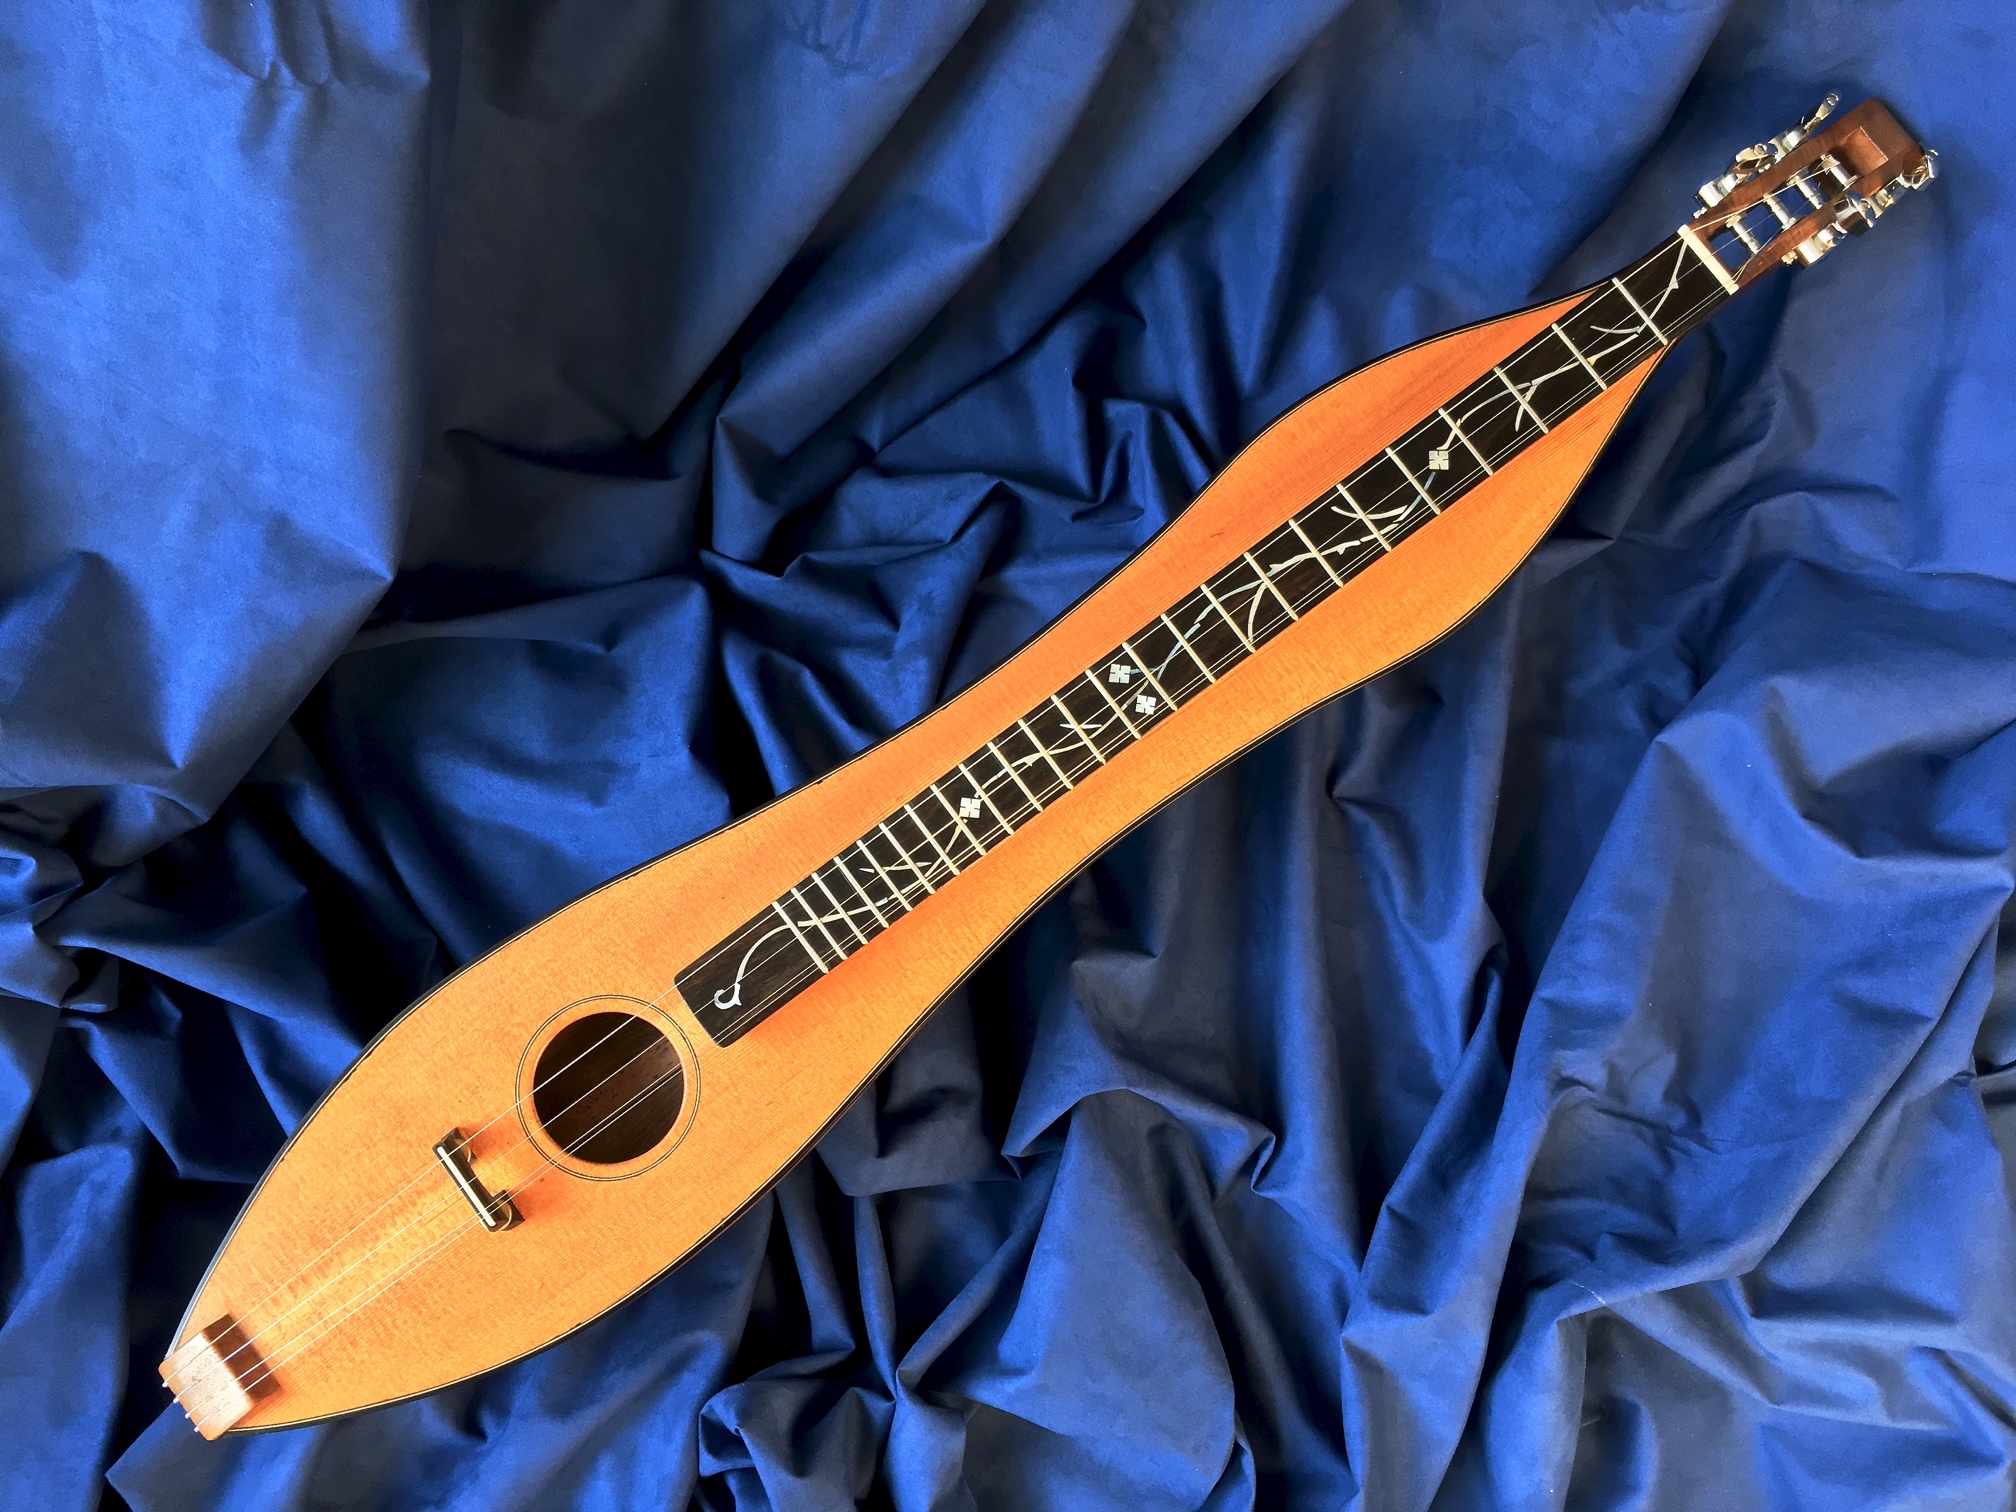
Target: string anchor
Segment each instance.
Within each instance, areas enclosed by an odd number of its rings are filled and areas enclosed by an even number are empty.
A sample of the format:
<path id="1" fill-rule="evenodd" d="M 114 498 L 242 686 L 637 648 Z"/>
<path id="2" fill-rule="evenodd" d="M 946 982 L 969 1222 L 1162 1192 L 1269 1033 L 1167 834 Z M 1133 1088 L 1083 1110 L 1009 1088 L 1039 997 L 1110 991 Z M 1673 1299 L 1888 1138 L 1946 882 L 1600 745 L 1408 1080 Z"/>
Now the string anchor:
<path id="1" fill-rule="evenodd" d="M 433 1152 L 447 1171 L 454 1184 L 475 1211 L 484 1228 L 493 1233 L 502 1232 L 516 1226 L 521 1220 L 521 1215 L 509 1195 L 492 1195 L 475 1174 L 468 1157 L 468 1141 L 458 1127 L 451 1128 L 433 1148 Z"/>
<path id="2" fill-rule="evenodd" d="M 200 1329 L 161 1363 L 158 1372 L 202 1437 L 213 1441 L 243 1418 L 255 1404 L 277 1389 L 277 1383 L 236 1319 L 227 1314 Z"/>

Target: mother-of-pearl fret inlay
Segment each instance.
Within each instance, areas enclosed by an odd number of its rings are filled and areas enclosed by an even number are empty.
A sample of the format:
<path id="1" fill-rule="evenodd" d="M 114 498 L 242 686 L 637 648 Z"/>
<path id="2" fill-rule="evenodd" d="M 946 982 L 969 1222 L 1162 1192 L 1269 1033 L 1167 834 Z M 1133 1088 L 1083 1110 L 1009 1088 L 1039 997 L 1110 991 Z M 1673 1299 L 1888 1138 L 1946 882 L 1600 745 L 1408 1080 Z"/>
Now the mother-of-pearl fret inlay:
<path id="1" fill-rule="evenodd" d="M 1560 328 L 1559 324 L 1555 323 L 1549 328 L 1556 334 L 1579 364 L 1587 371 L 1599 390 L 1607 390 L 1608 386 L 1602 376 Z"/>
<path id="2" fill-rule="evenodd" d="M 1114 663 L 1116 668 L 1125 667 L 1135 672 L 1147 681 L 1161 700 L 1173 708 L 1177 706 L 1150 665 L 1135 652 L 1130 642 L 1123 641 L 1120 648 L 1125 660 Z M 1177 648 L 1172 647 L 1168 657 L 1164 658 L 1162 669 L 1166 670 L 1169 657 L 1173 657 Z"/>
<path id="3" fill-rule="evenodd" d="M 1237 620 L 1225 609 L 1208 582 L 1201 586 L 1199 591 L 1208 602 L 1219 618 L 1238 638 L 1242 645 L 1249 654 L 1257 648 L 1252 638 L 1240 630 Z M 1200 622 L 1192 632 L 1193 636 L 1202 627 Z"/>
<path id="4" fill-rule="evenodd" d="M 1341 587 L 1343 582 L 1325 556 L 1310 539 L 1299 522 L 1291 518 L 1289 526 L 1302 546 L 1306 548 L 1309 559 L 1317 563 L 1332 580 L 1335 585 Z"/>
<path id="5" fill-rule="evenodd" d="M 1216 678 L 1209 670 L 1207 663 L 1197 655 L 1182 632 L 1176 628 L 1166 614 L 1159 617 L 1159 624 L 1167 627 L 1175 642 L 1200 670 L 1206 682 L 1215 682 Z"/>
<path id="6" fill-rule="evenodd" d="M 675 985 L 706 1032 L 724 1047 L 910 912 L 1253 655 L 1300 617 L 1649 356 L 1689 331 L 1728 296 L 1721 284 L 1677 236 L 1618 277 L 1598 287 L 1554 324 L 1420 421 L 1083 672 L 932 783 L 679 974 Z"/>
<path id="7" fill-rule="evenodd" d="M 1391 544 L 1371 515 L 1359 506 L 1349 491 L 1342 483 L 1334 489 L 1338 497 L 1342 499 L 1350 514 L 1363 524 L 1383 551 L 1391 550 Z M 1388 512 L 1386 516 L 1390 520 L 1396 517 L 1396 512 Z M 1336 505 L 1331 508 L 1336 513 Z"/>
<path id="8" fill-rule="evenodd" d="M 1088 673 L 1087 679 L 1121 721 L 1128 729 L 1129 733 L 1138 737 L 1139 732 L 1128 718 L 1125 710 L 1119 702 L 1115 701 L 1102 685 Z"/>
<path id="9" fill-rule="evenodd" d="M 1053 695 L 1051 702 L 1061 713 L 1076 738 L 1076 745 L 1089 752 L 1097 764 L 1104 765 L 1106 758 L 1100 752 L 1098 746 L 1059 696 Z M 1056 749 L 1046 746 L 1046 752 L 1051 755 L 1068 754 L 1071 747 Z M 1095 723 L 1093 730 L 1102 728 Z"/>
<path id="10" fill-rule="evenodd" d="M 836 858 L 836 865 L 855 893 L 869 909 L 879 927 L 886 928 L 889 921 L 872 896 L 857 878 L 852 864 L 841 864 Z M 862 845 L 857 841 L 854 849 L 859 851 Z M 875 871 L 879 873 L 880 868 L 876 866 Z"/>
<path id="11" fill-rule="evenodd" d="M 1386 454 L 1400 471 L 1408 484 L 1432 511 L 1439 513 L 1439 508 L 1427 490 L 1423 488 L 1413 472 L 1400 457 L 1394 447 L 1390 446 L 1385 448 Z M 1447 463 L 1447 452 L 1443 451 L 1445 471 Z M 1426 471 L 1438 470 L 1431 467 Z"/>
<path id="12" fill-rule="evenodd" d="M 1669 344 L 1668 338 L 1659 330 L 1652 317 L 1632 294 L 1629 288 L 1613 278 L 1612 283 L 1630 306 L 1646 328 L 1662 346 Z"/>

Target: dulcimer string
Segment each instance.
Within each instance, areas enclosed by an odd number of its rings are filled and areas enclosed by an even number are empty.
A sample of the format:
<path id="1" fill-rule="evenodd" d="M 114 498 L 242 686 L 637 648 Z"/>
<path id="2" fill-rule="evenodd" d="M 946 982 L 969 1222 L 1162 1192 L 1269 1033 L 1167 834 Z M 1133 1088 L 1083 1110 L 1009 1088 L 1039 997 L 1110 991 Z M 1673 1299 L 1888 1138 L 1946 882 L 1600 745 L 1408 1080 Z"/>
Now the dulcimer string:
<path id="1" fill-rule="evenodd" d="M 400 1225 L 243 1340 L 228 1353 L 211 1360 L 185 1384 L 191 1390 L 364 1261 L 458 1200 L 458 1194 L 451 1194 Z M 399 1196 L 436 1169 L 432 1164 L 420 1169 L 302 1267 L 276 1285 L 239 1315 L 246 1317 L 304 1277 Z M 538 1082 L 525 1094 L 464 1138 L 464 1145 L 509 1116 L 565 1072 L 625 1028 L 620 1023 Z M 639 1059 L 653 1052 L 654 1045 L 646 1045 L 552 1115 L 557 1119 L 610 1084 Z M 532 1143 L 529 1134 L 495 1154 L 504 1157 Z M 838 914 L 817 916 L 827 923 L 845 923 L 848 911 L 843 903 Z M 647 1096 L 679 1071 L 677 1067 L 639 1096 Z M 646 1006 L 657 1007 L 675 989 L 668 987 Z M 580 1138 L 585 1142 L 600 1130 L 599 1126 Z M 627 1111 L 627 1103 L 615 1116 Z"/>
<path id="2" fill-rule="evenodd" d="M 283 1363 L 296 1359 L 315 1343 L 325 1338 L 409 1274 L 464 1234 L 481 1227 L 480 1222 L 473 1220 L 450 1231 L 407 1262 L 396 1268 L 373 1289 L 369 1287 L 346 1308 L 324 1322 L 319 1331 L 305 1336 L 300 1346 L 266 1363 L 265 1371 L 242 1385 L 250 1385 L 266 1379 Z M 251 1346 L 254 1340 L 266 1334 L 337 1279 L 385 1246 L 453 1203 L 455 1198 L 451 1196 L 404 1224 L 368 1251 L 283 1312 L 226 1355 L 212 1361 L 189 1385 L 194 1386 L 225 1362 Z M 311 1272 L 347 1239 L 365 1226 L 384 1208 L 432 1171 L 433 1166 L 423 1167 L 299 1270 L 268 1291 L 253 1308 L 245 1309 L 248 1314 Z M 540 1089 L 622 1029 L 619 1024 L 549 1076 L 540 1080 L 527 1092 L 487 1121 L 468 1137 L 468 1142 L 520 1109 Z M 683 1074 L 683 1067 L 676 1068 L 658 1078 L 578 1139 L 576 1146 L 565 1147 L 570 1154 L 674 1077 Z M 571 1108 L 606 1086 L 642 1055 L 649 1054 L 656 1046 L 647 1046 L 567 1105 Z M 1716 294 L 1685 311 L 1675 325 L 1682 325 L 1718 301 L 1723 296 Z M 513 1197 L 527 1190 L 556 1168 L 549 1162 L 543 1169 L 506 1195 Z M 1641 327 L 1635 330 L 1605 331 L 1634 342 L 1644 338 L 1648 333 Z M 1661 345 L 1655 338 L 1647 344 L 1646 351 L 1630 359 L 1626 369 Z M 531 1142 L 528 1134 L 499 1154 L 513 1153 Z M 669 986 L 647 1005 L 656 1008 L 675 990 Z M 837 915 L 833 922 L 842 922 Z"/>
<path id="3" fill-rule="evenodd" d="M 277 1353 L 272 1361 L 264 1362 L 264 1370 L 240 1384 L 248 1391 L 328 1338 L 344 1323 L 466 1235 L 483 1228 L 479 1221 L 470 1220 L 457 1224 L 393 1268 L 391 1272 L 368 1285 L 345 1306 L 302 1333 L 292 1349 Z M 658 1078 L 578 1138 L 566 1151 L 573 1154 L 680 1073 L 676 1068 Z M 514 1199 L 556 1169 L 549 1165 L 504 1195 Z M 217 1413 L 207 1411 L 194 1420 L 199 1428 Z"/>
<path id="4" fill-rule="evenodd" d="M 452 1192 L 445 1202 L 438 1202 L 390 1233 L 273 1318 L 228 1353 L 212 1360 L 186 1383 L 193 1388 L 359 1264 L 415 1226 L 458 1199 Z M 245 1318 L 304 1278 L 404 1193 L 440 1168 L 432 1162 L 418 1170 L 306 1263 L 237 1314 Z M 465 1145 L 522 1107 L 532 1097 L 625 1028 L 621 1022 L 547 1076 L 538 1080 L 525 1095 L 465 1136 Z M 637 1059 L 654 1049 L 649 1044 L 561 1109 L 558 1117 L 604 1087 Z M 499 1153 L 508 1154 L 530 1142 L 527 1138 Z"/>
<path id="5" fill-rule="evenodd" d="M 263 1370 L 236 1385 L 248 1392 L 285 1365 L 290 1364 L 337 1331 L 340 1326 L 469 1233 L 483 1229 L 481 1222 L 473 1219 L 455 1225 L 360 1292 L 334 1314 L 312 1325 L 292 1342 L 295 1347 L 277 1352 L 271 1361 L 262 1361 Z M 653 1080 L 564 1148 L 570 1156 L 587 1147 L 592 1140 L 684 1072 L 677 1066 Z M 501 1195 L 514 1200 L 558 1168 L 549 1162 L 525 1181 Z M 613 1073 L 574 1101 L 578 1103 L 619 1074 Z M 193 1419 L 199 1429 L 218 1413 L 211 1411 Z M 430 1209 L 428 1216 L 454 1204 L 453 1198 Z M 406 1225 L 401 1233 L 424 1221 L 424 1217 Z M 259 1332 L 269 1332 L 274 1323 Z M 229 1410 L 226 1402 L 218 1410 Z"/>

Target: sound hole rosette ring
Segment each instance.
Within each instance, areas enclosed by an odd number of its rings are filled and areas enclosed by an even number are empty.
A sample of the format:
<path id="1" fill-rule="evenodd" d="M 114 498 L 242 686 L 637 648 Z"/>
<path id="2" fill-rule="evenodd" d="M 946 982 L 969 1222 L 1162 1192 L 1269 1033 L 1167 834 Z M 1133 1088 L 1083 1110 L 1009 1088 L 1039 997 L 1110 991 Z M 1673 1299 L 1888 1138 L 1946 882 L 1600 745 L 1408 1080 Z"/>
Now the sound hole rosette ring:
<path id="1" fill-rule="evenodd" d="M 611 994 L 579 999 L 554 1012 L 535 1031 L 521 1056 L 517 1076 L 517 1117 L 528 1142 L 544 1162 L 578 1178 L 603 1182 L 624 1180 L 650 1170 L 674 1152 L 691 1128 L 700 1095 L 699 1065 L 683 1028 L 658 1005 L 628 996 Z M 679 1107 L 664 1132 L 637 1156 L 612 1162 L 585 1159 L 567 1149 L 549 1133 L 538 1111 L 543 1091 L 557 1094 L 571 1102 L 558 1081 L 550 1088 L 540 1087 L 540 1063 L 556 1040 L 586 1019 L 605 1014 L 637 1020 L 658 1034 L 676 1057 L 681 1082 Z M 591 1047 L 604 1031 L 597 1031 L 586 1045 L 567 1046 L 555 1059 L 563 1066 Z M 640 1092 L 648 1077 L 626 1093 L 619 1104 Z M 592 1072 L 585 1078 L 592 1087 L 608 1071 Z"/>

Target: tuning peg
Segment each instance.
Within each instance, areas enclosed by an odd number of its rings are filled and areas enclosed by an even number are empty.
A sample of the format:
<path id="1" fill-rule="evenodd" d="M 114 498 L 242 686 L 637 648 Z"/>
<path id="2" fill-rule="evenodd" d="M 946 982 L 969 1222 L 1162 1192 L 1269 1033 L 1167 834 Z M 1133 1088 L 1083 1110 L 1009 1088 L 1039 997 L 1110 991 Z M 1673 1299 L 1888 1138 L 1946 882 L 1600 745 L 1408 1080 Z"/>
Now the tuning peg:
<path id="1" fill-rule="evenodd" d="M 1838 93 L 1829 92 L 1812 113 L 1786 132 L 1740 151 L 1735 157 L 1730 170 L 1722 176 L 1703 185 L 1697 192 L 1705 209 L 1712 209 L 1736 187 L 1762 169 L 1781 160 L 1831 114 L 1839 99 Z"/>
<path id="2" fill-rule="evenodd" d="M 1831 114 L 1839 99 L 1838 93 L 1830 91 L 1811 114 L 1794 127 L 1779 136 L 1770 139 L 1771 158 L 1773 162 L 1781 159 L 1809 136 L 1814 129 Z"/>
<path id="3" fill-rule="evenodd" d="M 1866 197 L 1850 191 L 1840 200 L 1834 221 L 1800 244 L 1784 261 L 1813 265 L 1842 242 L 1844 235 L 1860 235 L 1869 230 L 1883 213 L 1893 206 L 1905 191 L 1923 189 L 1937 176 L 1936 153 L 1927 149 L 1922 163 L 1909 173 L 1894 178 Z"/>

